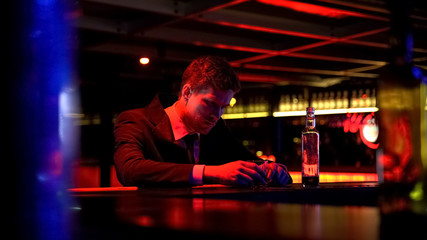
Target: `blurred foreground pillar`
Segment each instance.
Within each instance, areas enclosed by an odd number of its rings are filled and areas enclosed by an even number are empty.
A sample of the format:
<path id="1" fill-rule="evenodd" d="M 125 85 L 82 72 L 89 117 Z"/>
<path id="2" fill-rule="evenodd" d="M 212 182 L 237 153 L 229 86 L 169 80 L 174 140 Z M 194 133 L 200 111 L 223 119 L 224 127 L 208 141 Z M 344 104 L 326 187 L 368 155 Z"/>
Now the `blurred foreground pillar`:
<path id="1" fill-rule="evenodd" d="M 1 153 L 3 165 L 2 182 L 8 190 L 1 194 L 7 202 L 3 207 L 11 211 L 4 222 L 12 227 L 6 227 L 4 235 L 14 239 L 71 239 L 70 230 L 72 226 L 69 211 L 72 201 L 67 192 L 70 182 L 70 163 L 76 153 L 78 133 L 72 123 L 68 112 L 75 103 L 68 95 L 78 90 L 73 85 L 73 33 L 70 22 L 72 18 L 69 9 L 71 1 L 61 0 L 15 0 L 6 2 L 6 44 L 3 62 L 6 62 L 5 77 L 2 81 L 1 93 L 2 107 Z"/>
<path id="2" fill-rule="evenodd" d="M 380 147 L 378 151 L 377 163 L 379 180 L 381 184 L 379 200 L 379 204 L 381 215 L 381 239 L 427 239 L 425 228 L 427 224 L 427 128 L 427 109 L 426 105 L 427 87 L 427 77 L 421 70 L 412 64 L 412 55 L 413 45 L 411 20 L 410 16 L 412 7 L 411 1 L 388 1 L 391 14 L 390 47 L 391 52 L 390 64 L 384 68 L 378 86 L 379 119 L 380 137 Z"/>

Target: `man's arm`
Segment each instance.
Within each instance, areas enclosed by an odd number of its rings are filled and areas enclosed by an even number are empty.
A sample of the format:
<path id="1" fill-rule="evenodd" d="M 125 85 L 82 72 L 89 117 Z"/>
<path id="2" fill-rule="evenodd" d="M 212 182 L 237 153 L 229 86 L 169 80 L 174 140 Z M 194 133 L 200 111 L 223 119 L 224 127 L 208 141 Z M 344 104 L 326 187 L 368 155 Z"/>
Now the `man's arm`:
<path id="1" fill-rule="evenodd" d="M 266 184 L 266 173 L 259 166 L 252 162 L 240 161 L 235 161 L 229 163 L 217 166 L 205 166 L 204 175 L 203 181 L 208 184 L 211 183 L 223 184 L 227 185 L 248 186 L 253 185 L 256 181 L 262 184 Z"/>
<path id="2" fill-rule="evenodd" d="M 144 151 L 156 151 L 151 129 L 148 123 L 144 123 L 143 119 L 143 115 L 138 112 L 132 110 L 120 114 L 115 124 L 114 134 L 115 138 L 115 145 L 114 160 L 119 181 L 125 186 L 154 185 L 189 185 L 190 176 L 194 165 L 168 162 L 163 162 L 145 157 Z"/>

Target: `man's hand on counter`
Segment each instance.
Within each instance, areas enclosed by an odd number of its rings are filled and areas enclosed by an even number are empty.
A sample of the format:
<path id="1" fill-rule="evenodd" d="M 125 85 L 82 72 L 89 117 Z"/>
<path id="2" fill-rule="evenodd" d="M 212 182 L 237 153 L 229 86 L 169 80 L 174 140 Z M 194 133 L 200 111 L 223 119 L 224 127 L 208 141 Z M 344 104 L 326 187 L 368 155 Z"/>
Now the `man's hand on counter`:
<path id="1" fill-rule="evenodd" d="M 288 183 L 290 179 L 290 175 L 288 173 L 286 166 L 279 164 L 272 162 L 274 163 L 269 163 L 265 168 L 265 164 L 260 166 L 267 174 L 267 181 L 269 185 L 278 186 L 284 186 Z"/>
<path id="2" fill-rule="evenodd" d="M 204 177 L 203 182 L 207 184 L 219 184 L 241 186 L 250 186 L 256 183 L 265 185 L 267 176 L 266 172 L 259 166 L 255 162 L 239 161 L 234 161 L 226 164 L 215 166 L 205 166 L 204 173 Z"/>

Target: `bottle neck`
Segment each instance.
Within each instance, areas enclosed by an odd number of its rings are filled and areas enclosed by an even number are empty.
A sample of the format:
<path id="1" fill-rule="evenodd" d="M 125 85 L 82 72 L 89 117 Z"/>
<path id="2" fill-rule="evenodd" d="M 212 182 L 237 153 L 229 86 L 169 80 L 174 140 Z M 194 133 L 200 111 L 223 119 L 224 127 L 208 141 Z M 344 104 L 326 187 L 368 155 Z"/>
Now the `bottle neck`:
<path id="1" fill-rule="evenodd" d="M 315 117 L 313 113 L 307 113 L 306 120 L 306 128 L 313 129 L 314 129 L 316 124 L 315 119 Z"/>

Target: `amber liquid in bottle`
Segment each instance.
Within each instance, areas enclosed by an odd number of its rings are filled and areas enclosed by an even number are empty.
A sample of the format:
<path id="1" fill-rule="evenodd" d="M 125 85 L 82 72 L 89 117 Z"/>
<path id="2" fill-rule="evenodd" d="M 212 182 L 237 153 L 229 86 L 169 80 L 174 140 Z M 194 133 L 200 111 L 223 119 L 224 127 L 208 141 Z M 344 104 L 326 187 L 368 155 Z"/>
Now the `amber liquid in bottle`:
<path id="1" fill-rule="evenodd" d="M 302 133 L 302 183 L 303 187 L 315 187 L 319 185 L 319 134 L 315 127 L 315 123 L 314 108 L 308 106 L 307 110 L 306 121 L 306 125 Z"/>

